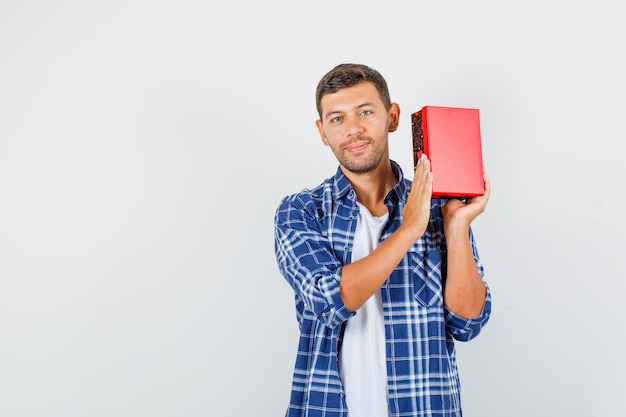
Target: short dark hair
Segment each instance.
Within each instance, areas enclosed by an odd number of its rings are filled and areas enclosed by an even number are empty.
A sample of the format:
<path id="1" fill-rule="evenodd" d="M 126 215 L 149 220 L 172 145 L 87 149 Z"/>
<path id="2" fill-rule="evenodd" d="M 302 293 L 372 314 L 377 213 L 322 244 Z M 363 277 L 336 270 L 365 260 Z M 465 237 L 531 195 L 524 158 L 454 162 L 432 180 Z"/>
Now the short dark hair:
<path id="1" fill-rule="evenodd" d="M 316 104 L 318 113 L 321 119 L 321 100 L 324 95 L 334 93 L 344 88 L 351 87 L 366 82 L 370 82 L 374 84 L 387 110 L 391 107 L 391 101 L 386 79 L 376 70 L 365 65 L 359 64 L 346 63 L 338 65 L 322 77 L 318 84 L 316 91 Z"/>

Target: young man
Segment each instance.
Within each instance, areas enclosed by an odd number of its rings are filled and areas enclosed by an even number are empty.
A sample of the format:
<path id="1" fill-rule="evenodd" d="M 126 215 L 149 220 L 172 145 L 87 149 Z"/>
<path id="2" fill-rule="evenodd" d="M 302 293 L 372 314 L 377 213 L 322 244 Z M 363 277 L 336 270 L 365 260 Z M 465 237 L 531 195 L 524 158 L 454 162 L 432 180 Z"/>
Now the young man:
<path id="1" fill-rule="evenodd" d="M 275 252 L 280 271 L 294 291 L 300 337 L 287 417 L 336 416 L 353 417 L 420 416 L 461 416 L 460 391 L 453 339 L 466 341 L 475 337 L 488 320 L 491 309 L 491 299 L 470 227 L 471 221 L 484 211 L 490 194 L 489 181 L 485 174 L 485 195 L 464 201 L 432 198 L 432 176 L 427 156 L 423 155 L 416 168 L 412 182 L 405 178 L 400 168 L 389 156 L 388 133 L 397 130 L 400 114 L 399 105 L 391 102 L 386 82 L 377 71 L 364 65 L 342 64 L 329 71 L 319 82 L 316 94 L 319 119 L 316 123 L 323 143 L 331 148 L 339 163 L 337 173 L 315 188 L 285 197 L 280 203 L 275 215 Z"/>

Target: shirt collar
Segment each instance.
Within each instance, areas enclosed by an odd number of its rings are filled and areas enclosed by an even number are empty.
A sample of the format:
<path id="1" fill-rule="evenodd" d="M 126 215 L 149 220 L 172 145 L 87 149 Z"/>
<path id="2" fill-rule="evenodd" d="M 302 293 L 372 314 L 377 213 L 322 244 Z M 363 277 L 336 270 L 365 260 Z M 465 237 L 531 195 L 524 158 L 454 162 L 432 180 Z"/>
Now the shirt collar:
<path id="1" fill-rule="evenodd" d="M 333 198 L 336 200 L 344 197 L 353 190 L 352 185 L 343 173 L 339 166 L 334 177 L 333 194 Z M 392 169 L 398 178 L 398 182 L 390 191 L 390 193 L 395 193 L 397 197 L 404 196 L 408 185 L 404 180 L 404 176 L 401 167 L 395 161 L 391 160 Z M 354 199 L 356 200 L 356 195 L 354 195 Z"/>

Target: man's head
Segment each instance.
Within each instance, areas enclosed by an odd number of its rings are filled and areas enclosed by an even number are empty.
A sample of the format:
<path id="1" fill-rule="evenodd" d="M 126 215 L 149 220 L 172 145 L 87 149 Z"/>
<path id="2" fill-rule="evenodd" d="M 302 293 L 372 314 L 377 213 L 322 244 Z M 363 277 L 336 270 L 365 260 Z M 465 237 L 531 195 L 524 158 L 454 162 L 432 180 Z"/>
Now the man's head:
<path id="1" fill-rule="evenodd" d="M 365 65 L 359 64 L 347 64 L 340 64 L 326 74 L 319 82 L 316 91 L 316 104 L 318 113 L 321 119 L 322 115 L 321 102 L 324 95 L 334 93 L 342 89 L 366 82 L 371 82 L 376 88 L 387 111 L 391 104 L 390 96 L 387 84 L 382 75 L 377 71 Z"/>
<path id="2" fill-rule="evenodd" d="M 388 133 L 396 130 L 398 125 L 400 110 L 397 103 L 391 103 L 386 82 L 378 72 L 364 65 L 344 64 L 336 67 L 323 77 L 317 88 L 317 104 L 320 118 L 315 122 L 323 143 L 330 147 L 344 170 L 357 174 L 368 173 L 377 169 L 389 159 L 388 146 Z"/>

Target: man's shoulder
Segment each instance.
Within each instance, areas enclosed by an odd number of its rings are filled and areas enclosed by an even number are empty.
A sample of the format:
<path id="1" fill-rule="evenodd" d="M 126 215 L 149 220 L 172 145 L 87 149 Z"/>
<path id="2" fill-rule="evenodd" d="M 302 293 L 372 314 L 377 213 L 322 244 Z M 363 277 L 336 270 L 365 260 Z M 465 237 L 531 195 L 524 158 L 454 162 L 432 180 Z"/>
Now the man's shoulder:
<path id="1" fill-rule="evenodd" d="M 339 171 L 336 174 L 325 179 L 315 187 L 311 188 L 304 188 L 299 191 L 289 194 L 288 194 L 282 198 L 281 205 L 286 203 L 291 204 L 297 203 L 304 204 L 308 203 L 323 204 L 324 201 L 329 201 L 338 197 L 346 193 L 349 184 Z"/>
<path id="2" fill-rule="evenodd" d="M 282 200 L 291 202 L 296 201 L 319 200 L 323 198 L 325 194 L 328 194 L 332 189 L 333 179 L 331 178 L 326 179 L 318 185 L 312 188 L 302 188 L 301 190 L 285 195 Z"/>
<path id="3" fill-rule="evenodd" d="M 313 215 L 320 212 L 323 206 L 328 203 L 333 199 L 334 182 L 334 177 L 329 177 L 313 188 L 304 188 L 299 191 L 283 196 L 277 208 L 277 213 L 284 212 L 301 211 L 302 213 L 307 212 Z"/>

